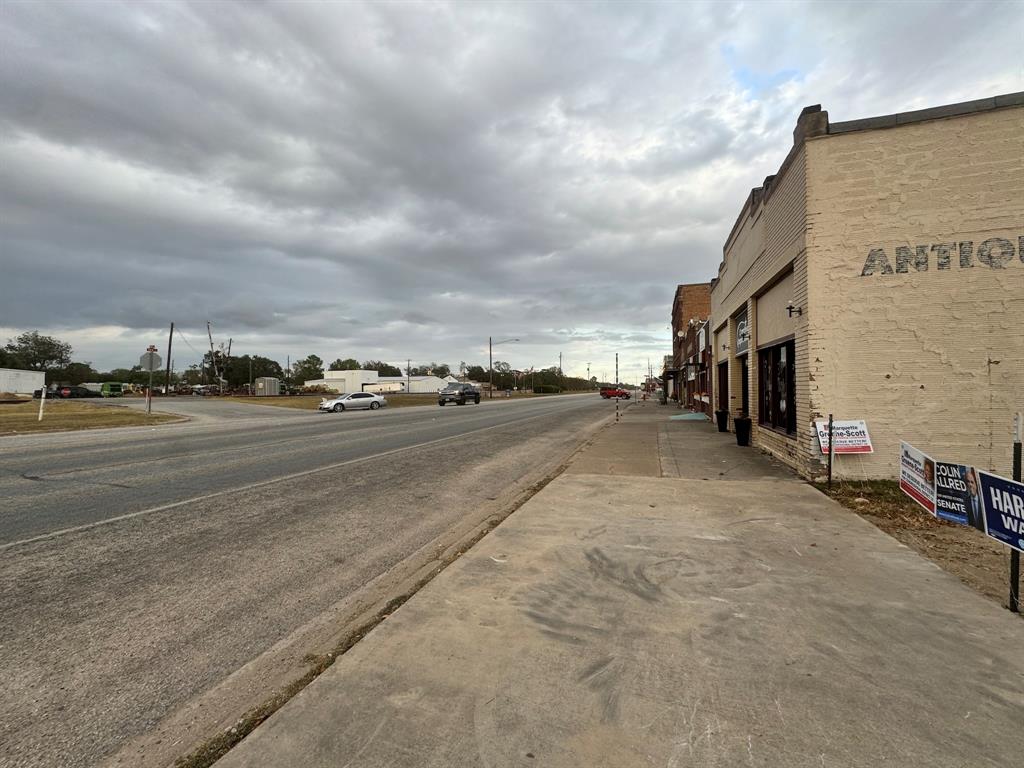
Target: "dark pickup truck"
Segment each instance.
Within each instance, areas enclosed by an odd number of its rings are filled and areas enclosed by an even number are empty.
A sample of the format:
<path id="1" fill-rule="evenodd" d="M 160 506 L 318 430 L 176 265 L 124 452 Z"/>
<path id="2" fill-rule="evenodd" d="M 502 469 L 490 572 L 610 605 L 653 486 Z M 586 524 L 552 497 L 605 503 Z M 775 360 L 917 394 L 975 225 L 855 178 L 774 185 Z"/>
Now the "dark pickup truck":
<path id="1" fill-rule="evenodd" d="M 478 405 L 481 398 L 480 390 L 470 384 L 457 383 L 455 384 L 450 384 L 438 392 L 438 405 L 443 407 L 446 403 L 453 402 L 459 405 L 463 405 L 471 401 Z"/>

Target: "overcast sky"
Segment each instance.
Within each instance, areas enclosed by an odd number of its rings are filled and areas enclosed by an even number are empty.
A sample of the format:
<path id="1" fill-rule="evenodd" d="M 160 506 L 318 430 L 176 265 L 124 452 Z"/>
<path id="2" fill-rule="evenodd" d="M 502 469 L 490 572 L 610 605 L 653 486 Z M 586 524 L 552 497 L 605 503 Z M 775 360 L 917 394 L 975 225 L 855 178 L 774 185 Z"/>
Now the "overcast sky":
<path id="1" fill-rule="evenodd" d="M 779 168 L 801 107 L 820 102 L 834 122 L 1024 90 L 1024 3 L 515 3 L 4 2 L 0 16 L 0 340 L 36 328 L 72 342 L 77 356 L 103 369 L 133 364 L 149 343 L 166 346 L 167 326 L 174 320 L 195 349 L 203 349 L 208 319 L 218 343 L 233 337 L 233 353 L 302 357 L 487 363 L 487 337 L 521 339 L 496 349 L 495 357 L 520 368 L 555 365 L 562 351 L 567 373 L 611 377 L 616 350 L 629 377 L 670 351 L 669 314 L 675 283 L 708 280 L 717 273 L 722 244 L 750 189 Z M 176 338 L 176 369 L 200 356 Z"/>

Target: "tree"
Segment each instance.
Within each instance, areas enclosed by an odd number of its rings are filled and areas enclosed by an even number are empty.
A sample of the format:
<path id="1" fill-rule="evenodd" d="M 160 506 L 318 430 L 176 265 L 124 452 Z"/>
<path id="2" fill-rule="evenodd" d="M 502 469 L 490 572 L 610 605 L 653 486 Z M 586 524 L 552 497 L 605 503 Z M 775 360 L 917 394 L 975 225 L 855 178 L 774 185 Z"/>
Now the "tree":
<path id="1" fill-rule="evenodd" d="M 471 381 L 482 382 L 487 381 L 488 377 L 487 370 L 481 366 L 477 365 L 471 365 L 466 367 L 466 375 Z"/>
<path id="2" fill-rule="evenodd" d="M 401 376 L 402 372 L 401 368 L 394 366 L 382 361 L 376 360 L 370 360 L 362 363 L 361 369 L 366 370 L 376 370 L 380 376 L 384 377 L 389 376 Z"/>
<path id="3" fill-rule="evenodd" d="M 409 371 L 409 375 L 420 376 L 426 376 L 431 375 L 440 377 L 444 377 L 450 375 L 450 368 L 447 364 L 432 362 L 426 365 L 410 367 Z"/>
<path id="4" fill-rule="evenodd" d="M 229 388 L 237 388 L 248 384 L 250 380 L 250 373 L 253 380 L 263 377 L 284 378 L 283 370 L 278 362 L 268 358 L 256 355 L 244 355 L 240 356 L 232 356 L 226 372 L 221 366 L 221 374 L 227 379 Z M 218 365 L 222 364 L 218 357 Z"/>
<path id="5" fill-rule="evenodd" d="M 300 383 L 305 381 L 323 378 L 323 362 L 317 355 L 309 355 L 309 356 L 294 363 L 291 377 L 292 381 Z"/>
<path id="6" fill-rule="evenodd" d="M 94 380 L 97 374 L 89 362 L 72 362 L 62 369 L 55 371 L 60 381 L 73 385 L 77 385 Z"/>
<path id="7" fill-rule="evenodd" d="M 18 364 L 32 370 L 45 371 L 56 368 L 63 368 L 69 365 L 71 361 L 72 348 L 70 344 L 61 341 L 53 337 L 42 335 L 37 331 L 24 332 L 13 340 L 9 340 L 5 348 L 9 357 L 14 359 Z"/>
<path id="8" fill-rule="evenodd" d="M 352 358 L 348 358 L 343 360 L 339 358 L 330 364 L 329 370 L 333 371 L 354 370 L 360 370 L 360 363 L 356 360 Z"/>
<path id="9" fill-rule="evenodd" d="M 189 385 L 198 385 L 203 383 L 203 375 L 198 364 L 191 364 L 184 374 L 183 377 L 184 382 Z"/>
<path id="10" fill-rule="evenodd" d="M 226 366 L 225 353 L 221 350 L 215 350 L 212 352 L 206 352 L 203 357 L 202 368 L 203 374 L 205 379 L 204 383 L 217 384 L 217 374 L 222 378 L 226 378 Z M 212 362 L 216 361 L 216 367 Z"/>

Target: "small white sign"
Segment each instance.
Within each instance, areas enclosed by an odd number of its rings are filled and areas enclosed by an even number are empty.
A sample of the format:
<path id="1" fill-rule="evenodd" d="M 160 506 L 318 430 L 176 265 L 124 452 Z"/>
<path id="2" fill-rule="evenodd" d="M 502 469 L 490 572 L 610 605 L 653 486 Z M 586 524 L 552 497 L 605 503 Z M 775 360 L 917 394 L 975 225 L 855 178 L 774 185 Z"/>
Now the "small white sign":
<path id="1" fill-rule="evenodd" d="M 833 437 L 835 444 L 834 454 L 868 454 L 873 453 L 873 447 L 865 420 L 833 420 Z M 816 420 L 815 427 L 822 455 L 828 455 L 829 449 L 828 420 Z"/>
<path id="2" fill-rule="evenodd" d="M 932 458 L 905 442 L 900 443 L 900 489 L 932 515 L 936 515 L 936 499 L 935 462 Z"/>

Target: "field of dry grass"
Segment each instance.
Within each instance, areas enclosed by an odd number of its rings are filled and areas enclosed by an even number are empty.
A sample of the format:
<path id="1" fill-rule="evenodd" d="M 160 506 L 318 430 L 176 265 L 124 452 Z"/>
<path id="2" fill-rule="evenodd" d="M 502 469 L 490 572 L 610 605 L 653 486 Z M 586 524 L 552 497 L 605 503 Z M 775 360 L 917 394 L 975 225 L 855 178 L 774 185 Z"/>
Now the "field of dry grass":
<path id="1" fill-rule="evenodd" d="M 0 405 L 0 435 L 76 430 L 111 427 L 153 425 L 176 420 L 181 417 L 164 414 L 148 415 L 141 411 L 124 407 L 102 406 L 71 400 L 46 400 L 43 421 L 38 421 L 39 401 L 27 400 L 23 403 Z"/>

